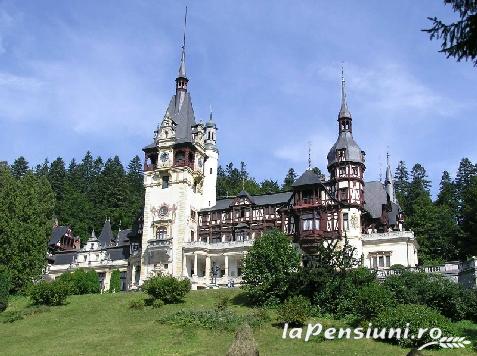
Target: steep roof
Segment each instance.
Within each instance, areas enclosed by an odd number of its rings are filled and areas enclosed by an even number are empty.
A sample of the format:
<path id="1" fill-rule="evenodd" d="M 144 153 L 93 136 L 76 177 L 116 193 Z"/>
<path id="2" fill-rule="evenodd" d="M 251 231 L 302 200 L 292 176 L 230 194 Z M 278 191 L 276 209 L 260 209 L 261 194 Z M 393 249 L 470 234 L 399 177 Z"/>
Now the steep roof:
<path id="1" fill-rule="evenodd" d="M 190 94 L 188 92 L 180 91 L 172 96 L 167 111 L 173 120 L 177 125 L 175 128 L 176 143 L 191 142 L 192 140 L 192 127 L 196 125 L 194 111 L 192 106 L 192 102 Z"/>
<path id="2" fill-rule="evenodd" d="M 52 245 L 56 245 L 60 240 L 66 233 L 68 229 L 68 226 L 57 226 L 53 228 L 48 244 L 51 246 Z"/>
<path id="3" fill-rule="evenodd" d="M 372 218 L 378 218 L 382 216 L 382 206 L 387 203 L 387 194 L 385 189 L 382 183 L 378 181 L 373 181 L 369 182 L 365 182 L 364 191 L 365 204 L 364 208 L 369 212 Z"/>
<path id="4" fill-rule="evenodd" d="M 128 245 L 129 243 L 129 234 L 130 234 L 132 230 L 130 229 L 126 229 L 124 230 L 120 230 L 118 233 L 117 239 L 116 239 L 118 246 Z"/>
<path id="5" fill-rule="evenodd" d="M 106 220 L 101 231 L 100 235 L 98 239 L 100 243 L 101 246 L 104 247 L 109 246 L 112 240 L 113 242 L 114 238 L 111 227 L 111 225 L 109 220 Z"/>
<path id="6" fill-rule="evenodd" d="M 321 177 L 310 169 L 307 169 L 292 185 L 292 187 L 296 187 L 300 186 L 317 184 L 318 183 L 322 182 Z"/>
<path id="7" fill-rule="evenodd" d="M 344 154 L 345 156 L 344 161 L 360 163 L 364 163 L 364 159 L 363 154 L 361 149 L 355 141 L 350 131 L 342 131 L 339 135 L 337 140 L 330 150 L 327 156 L 328 163 L 328 167 L 337 162 L 338 162 L 338 155 L 337 150 L 344 150 Z"/>

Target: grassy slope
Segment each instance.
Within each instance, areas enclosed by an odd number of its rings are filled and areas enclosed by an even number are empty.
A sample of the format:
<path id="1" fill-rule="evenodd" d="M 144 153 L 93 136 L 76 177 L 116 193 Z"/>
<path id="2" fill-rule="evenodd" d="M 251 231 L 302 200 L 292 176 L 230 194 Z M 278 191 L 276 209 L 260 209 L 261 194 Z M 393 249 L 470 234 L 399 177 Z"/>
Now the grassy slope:
<path id="1" fill-rule="evenodd" d="M 184 305 L 167 305 L 160 309 L 131 310 L 127 307 L 130 299 L 139 297 L 140 293 L 124 293 L 101 295 L 74 296 L 69 298 L 69 303 L 64 306 L 48 308 L 46 312 L 26 316 L 24 320 L 19 320 L 12 323 L 0 323 L 0 354 L 18 355 L 29 354 L 42 355 L 115 354 L 168 355 L 225 355 L 234 335 L 228 332 L 189 328 L 183 329 L 157 323 L 159 315 L 183 308 L 204 308 L 213 307 L 215 291 L 194 291 L 189 294 Z M 267 325 L 254 332 L 261 355 L 298 355 L 315 354 L 338 355 L 406 355 L 406 351 L 398 347 L 368 340 L 360 340 L 313 342 L 306 343 L 301 340 L 281 340 L 281 329 Z M 7 311 L 24 310 L 28 305 L 26 298 L 15 298 Z M 442 350 L 438 352 L 427 352 L 424 354 L 451 355 L 474 354 L 470 350 Z M 238 312 L 248 311 L 246 306 L 232 306 Z M 325 321 L 328 326 L 341 326 L 339 322 Z M 0 322 L 4 320 L 7 314 L 3 313 L 0 317 Z M 237 291 L 227 290 L 234 295 Z M 475 325 L 470 327 L 477 332 Z"/>

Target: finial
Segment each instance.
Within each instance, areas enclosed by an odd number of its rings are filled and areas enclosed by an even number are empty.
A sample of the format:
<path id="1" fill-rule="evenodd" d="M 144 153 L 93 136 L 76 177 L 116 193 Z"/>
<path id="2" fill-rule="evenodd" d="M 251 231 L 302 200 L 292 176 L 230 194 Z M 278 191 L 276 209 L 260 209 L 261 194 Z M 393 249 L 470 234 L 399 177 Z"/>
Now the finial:
<path id="1" fill-rule="evenodd" d="M 209 120 L 212 121 L 213 113 L 212 109 L 212 105 L 210 103 L 209 108 L 210 112 L 209 116 Z"/>
<path id="2" fill-rule="evenodd" d="M 245 178 L 246 177 L 242 176 L 242 190 L 245 191 Z"/>
<path id="3" fill-rule="evenodd" d="M 345 85 L 344 70 L 344 62 L 342 62 L 341 69 L 341 106 L 339 114 L 339 117 L 344 117 L 351 118 L 351 115 L 348 109 L 347 105 Z"/>
<path id="4" fill-rule="evenodd" d="M 187 5 L 185 11 L 184 24 L 184 28 L 183 41 L 181 58 L 179 72 L 179 77 L 186 77 L 185 60 L 185 52 L 186 38 L 186 34 L 187 14 Z"/>
<path id="5" fill-rule="evenodd" d="M 308 169 L 311 170 L 311 141 L 309 141 L 308 144 Z"/>
<path id="6" fill-rule="evenodd" d="M 389 166 L 389 157 L 390 159 L 389 151 L 387 151 L 386 156 L 387 162 L 387 166 Z"/>

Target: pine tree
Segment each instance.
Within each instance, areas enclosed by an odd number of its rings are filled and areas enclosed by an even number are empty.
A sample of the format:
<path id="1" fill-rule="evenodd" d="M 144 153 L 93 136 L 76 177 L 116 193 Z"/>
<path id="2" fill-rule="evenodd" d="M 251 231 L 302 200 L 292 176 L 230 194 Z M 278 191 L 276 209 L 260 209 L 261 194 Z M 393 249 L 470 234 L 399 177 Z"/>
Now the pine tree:
<path id="1" fill-rule="evenodd" d="M 407 198 L 409 191 L 410 182 L 409 181 L 409 173 L 407 169 L 406 165 L 404 161 L 400 161 L 395 171 L 394 180 L 394 185 L 397 199 L 400 203 L 403 208 L 407 205 Z"/>
<path id="2" fill-rule="evenodd" d="M 128 189 L 128 215 L 124 222 L 125 226 L 132 226 L 134 220 L 137 214 L 143 209 L 144 205 L 144 201 L 143 168 L 142 163 L 140 158 L 136 155 L 128 164 L 127 175 L 126 174 Z"/>
<path id="3" fill-rule="evenodd" d="M 477 167 L 467 158 L 463 158 L 460 162 L 457 172 L 455 182 L 455 186 L 459 207 L 461 210 L 463 203 L 465 189 L 469 186 L 471 178 L 477 175 Z"/>
<path id="4" fill-rule="evenodd" d="M 0 199 L 2 203 L 0 207 L 0 238 L 2 245 L 0 252 L 0 264 L 8 267 L 12 277 L 12 286 L 15 291 L 23 289 L 40 276 L 46 263 L 47 243 L 52 228 L 50 220 L 53 214 L 54 202 L 54 195 L 46 178 L 36 176 L 29 172 L 24 175 L 23 179 L 15 181 L 11 173 L 4 169 L 0 168 Z"/>
<path id="5" fill-rule="evenodd" d="M 290 168 L 284 180 L 283 186 L 282 189 L 284 191 L 288 191 L 292 189 L 292 185 L 295 181 L 297 177 L 297 176 L 293 168 Z"/>
<path id="6" fill-rule="evenodd" d="M 266 193 L 275 193 L 280 191 L 280 188 L 278 182 L 270 179 L 266 179 L 260 183 L 260 189 L 261 193 L 265 194 Z"/>
<path id="7" fill-rule="evenodd" d="M 465 238 L 461 246 L 462 257 L 477 256 L 477 177 L 473 176 L 470 180 L 463 194 L 462 215 L 462 227 Z"/>
<path id="8" fill-rule="evenodd" d="M 11 171 L 14 177 L 18 179 L 22 177 L 27 173 L 29 169 L 29 165 L 25 158 L 21 156 L 15 160 L 11 167 Z"/>
<path id="9" fill-rule="evenodd" d="M 47 177 L 48 176 L 49 168 L 49 162 L 47 158 L 46 157 L 43 163 L 44 164 L 38 164 L 35 169 L 35 174 L 39 176 Z"/>

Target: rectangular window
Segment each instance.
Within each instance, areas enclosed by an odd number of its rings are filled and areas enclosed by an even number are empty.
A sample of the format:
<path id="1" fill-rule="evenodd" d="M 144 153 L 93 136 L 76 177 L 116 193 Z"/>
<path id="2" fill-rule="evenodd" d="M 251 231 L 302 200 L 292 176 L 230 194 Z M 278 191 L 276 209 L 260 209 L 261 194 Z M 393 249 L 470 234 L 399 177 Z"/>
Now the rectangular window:
<path id="1" fill-rule="evenodd" d="M 156 239 L 161 240 L 167 239 L 167 229 L 164 227 L 159 227 L 156 234 Z"/>
<path id="2" fill-rule="evenodd" d="M 378 261 L 379 259 L 379 267 L 384 267 L 384 256 L 379 256 Z"/>
<path id="3" fill-rule="evenodd" d="M 214 173 L 213 172 L 213 169 L 211 167 L 210 169 L 210 174 Z"/>
<path id="4" fill-rule="evenodd" d="M 372 259 L 372 266 L 373 268 L 377 268 L 377 256 L 373 256 Z"/>
<path id="5" fill-rule="evenodd" d="M 165 189 L 169 187 L 169 176 L 163 176 L 162 179 L 162 189 Z"/>
<path id="6" fill-rule="evenodd" d="M 348 213 L 343 213 L 343 230 L 347 231 L 349 230 L 349 226 Z"/>
<path id="7" fill-rule="evenodd" d="M 195 241 L 195 233 L 192 229 L 191 232 L 191 241 Z"/>
<path id="8" fill-rule="evenodd" d="M 303 222 L 303 229 L 304 231 L 308 231 L 313 230 L 313 219 L 304 219 Z"/>
<path id="9" fill-rule="evenodd" d="M 390 255 L 386 255 L 385 257 L 386 261 L 385 265 L 386 267 L 390 267 L 391 266 L 390 261 Z"/>
<path id="10" fill-rule="evenodd" d="M 193 210 L 191 210 L 191 220 L 195 221 L 196 219 L 196 212 Z"/>

